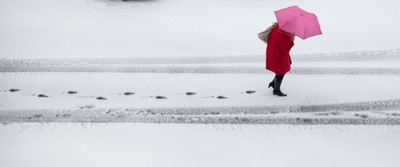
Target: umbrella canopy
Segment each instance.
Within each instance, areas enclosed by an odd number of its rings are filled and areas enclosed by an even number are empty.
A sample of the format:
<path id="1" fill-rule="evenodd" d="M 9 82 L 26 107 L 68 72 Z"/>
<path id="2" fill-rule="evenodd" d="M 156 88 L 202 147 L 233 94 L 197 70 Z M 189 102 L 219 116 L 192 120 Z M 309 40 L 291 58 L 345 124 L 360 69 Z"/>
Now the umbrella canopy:
<path id="1" fill-rule="evenodd" d="M 292 6 L 290 7 L 278 10 L 274 12 L 278 22 L 280 29 L 293 34 L 303 39 L 317 35 L 322 34 L 318 20 L 316 15 L 303 10 L 297 6 Z"/>

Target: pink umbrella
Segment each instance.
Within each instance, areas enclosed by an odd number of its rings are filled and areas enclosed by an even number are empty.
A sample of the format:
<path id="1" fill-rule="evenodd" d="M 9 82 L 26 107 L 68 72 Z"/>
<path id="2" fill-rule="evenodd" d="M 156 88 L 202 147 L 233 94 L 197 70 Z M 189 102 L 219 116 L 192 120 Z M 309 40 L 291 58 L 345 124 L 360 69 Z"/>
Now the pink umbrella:
<path id="1" fill-rule="evenodd" d="M 303 39 L 317 35 L 322 34 L 318 20 L 316 15 L 312 13 L 310 13 L 301 9 L 297 6 L 292 6 L 290 7 L 278 10 L 274 12 L 278 21 L 278 22 L 280 29 L 293 34 Z"/>

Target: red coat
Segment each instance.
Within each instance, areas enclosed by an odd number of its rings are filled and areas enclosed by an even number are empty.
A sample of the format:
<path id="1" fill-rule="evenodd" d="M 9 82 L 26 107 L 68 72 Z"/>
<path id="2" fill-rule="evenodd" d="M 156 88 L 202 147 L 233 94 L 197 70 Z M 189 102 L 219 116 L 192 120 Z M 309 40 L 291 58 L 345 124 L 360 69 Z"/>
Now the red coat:
<path id="1" fill-rule="evenodd" d="M 278 75 L 283 75 L 290 71 L 290 66 L 291 62 L 290 53 L 289 53 L 291 49 L 294 45 L 293 39 L 291 35 L 287 33 L 280 30 L 278 25 L 276 25 L 271 32 L 268 41 L 266 55 L 266 69 L 271 71 Z"/>

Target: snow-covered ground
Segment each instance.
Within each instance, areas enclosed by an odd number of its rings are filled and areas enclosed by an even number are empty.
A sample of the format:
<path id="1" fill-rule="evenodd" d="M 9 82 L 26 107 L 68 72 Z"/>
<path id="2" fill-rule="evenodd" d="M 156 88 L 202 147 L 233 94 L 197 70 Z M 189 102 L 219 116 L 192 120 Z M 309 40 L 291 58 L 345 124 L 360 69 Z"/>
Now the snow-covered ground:
<path id="1" fill-rule="evenodd" d="M 265 55 L 245 55 L 243 56 L 200 56 L 178 57 L 138 57 L 124 58 L 120 57 L 98 58 L 78 58 L 36 59 L 11 59 L 5 58 L 0 60 L 0 72 L 118 72 L 141 73 L 266 73 L 265 66 Z M 291 73 L 296 74 L 381 74 L 397 75 L 400 74 L 400 68 L 399 64 L 400 58 L 400 49 L 393 49 L 389 50 L 348 52 L 339 53 L 301 54 L 296 54 L 292 55 L 293 62 Z"/>
<path id="2" fill-rule="evenodd" d="M 19 124 L 0 125 L 0 166 L 7 167 L 53 167 L 87 166 L 106 167 L 110 166 L 129 167 L 133 166 L 150 167 L 168 166 L 175 167 L 201 167 L 205 166 L 212 167 L 228 166 L 232 167 L 255 166 L 263 166 L 286 167 L 291 166 L 308 167 L 313 166 L 335 167 L 339 166 L 344 167 L 400 167 L 399 157 L 400 153 L 400 128 L 395 126 L 345 125 L 308 125 L 304 126 L 296 125 L 269 125 L 265 126 L 255 125 L 217 125 L 173 124 L 137 124 L 125 123 L 103 124 L 99 123 L 89 124 L 65 123 L 23 123 Z"/>
<path id="3" fill-rule="evenodd" d="M 119 0 L 0 0 L 0 167 L 107 166 L 216 166 L 329 166 L 398 167 L 400 151 L 400 41 L 398 1 L 394 0 L 377 1 L 373 0 L 297 1 L 256 0 L 250 1 L 228 0 L 159 0 L 123 2 Z M 318 15 L 324 34 L 306 40 L 296 39 L 292 54 L 293 63 L 291 72 L 285 76 L 282 88 L 288 97 L 272 96 L 272 90 L 266 87 L 274 75 L 265 70 L 265 45 L 255 36 L 275 20 L 272 11 L 292 5 L 297 5 Z"/>
<path id="4" fill-rule="evenodd" d="M 400 124 L 400 82 L 399 49 L 395 50 L 317 55 L 293 55 L 293 70 L 285 78 L 282 89 L 290 96 L 278 99 L 266 85 L 274 76 L 264 70 L 263 58 L 255 56 L 226 57 L 195 57 L 191 59 L 176 57 L 168 59 L 152 58 L 77 59 L 49 59 L 1 60 L 2 67 L 0 101 L 0 121 L 5 122 L 152 122 L 191 123 L 251 123 L 326 124 Z M 358 61 L 354 60 L 361 56 L 366 58 Z"/>
<path id="5" fill-rule="evenodd" d="M 294 121 L 300 118 L 306 119 L 307 123 L 345 123 L 400 124 L 400 93 L 397 88 L 400 83 L 400 78 L 396 76 L 341 76 L 305 75 L 287 76 L 283 89 L 290 95 L 284 98 L 278 98 L 272 95 L 272 91 L 267 88 L 267 80 L 274 76 L 263 74 L 149 74 L 103 73 L 25 73 L 20 74 L 2 73 L 2 88 L 19 89 L 16 93 L 5 89 L 0 93 L 1 101 L 0 121 L 5 122 L 23 121 L 36 122 L 60 121 L 87 122 L 124 122 L 128 121 L 139 122 L 235 123 L 301 123 L 305 120 Z M 346 83 L 346 92 L 342 88 L 342 83 Z M 69 94 L 68 91 L 76 91 L 76 94 Z M 382 87 L 381 82 L 388 83 Z M 126 93 L 135 93 L 131 95 L 123 95 Z M 105 100 L 97 100 L 103 96 Z M 196 93 L 191 96 L 186 93 Z M 38 97 L 44 95 L 48 97 Z"/>

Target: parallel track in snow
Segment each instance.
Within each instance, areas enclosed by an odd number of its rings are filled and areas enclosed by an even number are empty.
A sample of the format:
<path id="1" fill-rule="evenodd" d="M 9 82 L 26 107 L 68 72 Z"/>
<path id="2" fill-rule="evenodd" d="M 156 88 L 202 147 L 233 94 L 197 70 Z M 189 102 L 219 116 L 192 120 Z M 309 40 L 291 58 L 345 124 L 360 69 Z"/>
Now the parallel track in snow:
<path id="1" fill-rule="evenodd" d="M 100 108 L 84 109 L 78 109 L 48 110 L 44 109 L 40 110 L 36 109 L 28 110 L 4 110 L 0 112 L 0 123 L 5 124 L 15 122 L 64 122 L 97 123 L 127 122 L 146 123 L 186 123 L 209 124 L 356 124 L 383 125 L 400 125 L 400 99 L 387 100 L 368 102 L 309 105 L 275 106 L 257 106 L 214 107 L 197 107 L 153 108 L 118 108 L 104 109 Z"/>
<path id="2" fill-rule="evenodd" d="M 25 122 L 132 122 L 155 123 L 196 123 L 207 124 L 212 123 L 251 124 L 373 124 L 400 125 L 400 99 L 390 99 L 386 100 L 364 101 L 344 103 L 316 104 L 251 106 L 213 107 L 185 107 L 139 108 L 88 108 L 46 109 L 10 109 L 4 108 L 0 110 L 0 123 Z M 40 73 L 63 72 L 86 72 L 101 73 L 105 72 L 128 73 L 202 73 L 206 74 L 237 73 L 259 74 L 266 73 L 263 64 L 265 56 L 225 56 L 149 58 L 76 58 L 54 59 L 0 59 L 0 72 L 4 73 L 15 72 L 36 72 Z M 292 55 L 294 64 L 290 74 L 303 74 L 312 75 L 316 74 L 357 75 L 400 75 L 400 66 L 395 63 L 400 61 L 400 49 L 393 50 L 340 53 L 332 53 L 305 55 Z"/>
<path id="3" fill-rule="evenodd" d="M 8 59 L 6 58 L 0 59 L 0 72 L 108 72 L 131 73 L 266 73 L 264 66 L 265 57 L 262 55 L 252 56 L 225 56 L 181 57 L 159 57 L 137 58 L 75 58 L 53 59 Z M 395 50 L 336 53 L 313 54 L 307 55 L 293 55 L 292 58 L 294 63 L 290 74 L 332 74 L 355 75 L 365 74 L 380 75 L 400 75 L 400 65 L 395 64 L 390 67 L 379 65 L 381 61 L 400 61 L 400 49 L 393 49 Z M 338 67 L 329 66 L 325 68 L 324 63 L 336 63 Z M 344 61 L 348 65 L 341 65 Z"/>

